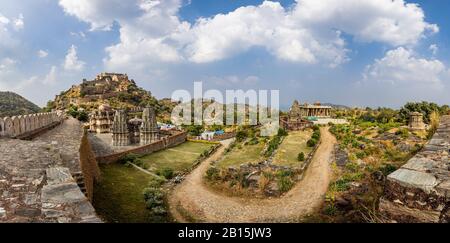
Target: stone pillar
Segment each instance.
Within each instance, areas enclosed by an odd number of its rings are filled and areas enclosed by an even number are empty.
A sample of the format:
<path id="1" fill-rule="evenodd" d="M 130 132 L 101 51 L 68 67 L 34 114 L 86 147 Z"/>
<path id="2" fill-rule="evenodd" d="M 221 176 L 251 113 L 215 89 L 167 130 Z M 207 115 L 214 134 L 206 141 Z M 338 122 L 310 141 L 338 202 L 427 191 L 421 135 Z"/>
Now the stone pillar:
<path id="1" fill-rule="evenodd" d="M 127 117 L 124 111 L 117 111 L 114 118 L 113 127 L 112 131 L 113 135 L 112 142 L 113 146 L 127 146 L 130 144 L 128 128 L 127 123 Z"/>
<path id="2" fill-rule="evenodd" d="M 154 109 L 150 107 L 144 109 L 143 114 L 142 121 L 143 119 L 142 124 L 140 128 L 140 144 L 142 145 L 146 145 L 154 142 L 159 140 L 159 133 L 157 125 L 156 115 Z"/>

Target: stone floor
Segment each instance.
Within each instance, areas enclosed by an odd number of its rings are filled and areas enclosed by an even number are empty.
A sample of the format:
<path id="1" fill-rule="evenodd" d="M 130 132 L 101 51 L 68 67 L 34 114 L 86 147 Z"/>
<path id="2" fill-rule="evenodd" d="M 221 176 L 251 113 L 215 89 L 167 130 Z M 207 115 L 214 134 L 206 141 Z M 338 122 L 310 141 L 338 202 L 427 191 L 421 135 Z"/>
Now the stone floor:
<path id="1" fill-rule="evenodd" d="M 130 150 L 137 148 L 141 147 L 140 146 L 139 144 L 135 144 L 127 146 L 112 146 L 112 134 L 110 133 L 102 134 L 90 133 L 88 137 L 90 142 L 92 146 L 93 151 L 96 157 L 98 157 L 105 156 Z"/>
<path id="2" fill-rule="evenodd" d="M 93 207 L 77 185 L 71 174 L 80 170 L 78 159 L 79 144 L 82 134 L 80 124 L 75 119 L 68 119 L 61 125 L 32 141 L 28 141 L 9 139 L 0 139 L 0 222 L 101 222 L 96 215 Z"/>

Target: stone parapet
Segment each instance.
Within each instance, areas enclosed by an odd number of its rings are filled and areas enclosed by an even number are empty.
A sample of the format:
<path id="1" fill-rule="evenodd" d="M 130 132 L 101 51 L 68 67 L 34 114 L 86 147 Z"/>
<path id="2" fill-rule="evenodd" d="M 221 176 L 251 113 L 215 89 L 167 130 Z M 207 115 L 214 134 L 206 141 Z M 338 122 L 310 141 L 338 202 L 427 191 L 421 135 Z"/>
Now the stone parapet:
<path id="1" fill-rule="evenodd" d="M 380 211 L 390 218 L 398 222 L 449 222 L 450 190 L 450 159 L 449 155 L 450 151 L 450 116 L 443 116 L 439 127 L 433 137 L 421 152 L 420 152 L 399 169 L 388 176 L 384 195 L 381 199 L 380 204 Z"/>
<path id="2" fill-rule="evenodd" d="M 35 134 L 41 133 L 43 131 L 50 129 L 59 124 L 64 120 L 64 116 L 60 113 L 56 112 L 52 112 L 48 113 L 40 113 L 20 116 L 6 117 L 0 118 L 0 138 L 4 137 L 13 138 L 18 138 L 22 139 L 31 137 Z"/>

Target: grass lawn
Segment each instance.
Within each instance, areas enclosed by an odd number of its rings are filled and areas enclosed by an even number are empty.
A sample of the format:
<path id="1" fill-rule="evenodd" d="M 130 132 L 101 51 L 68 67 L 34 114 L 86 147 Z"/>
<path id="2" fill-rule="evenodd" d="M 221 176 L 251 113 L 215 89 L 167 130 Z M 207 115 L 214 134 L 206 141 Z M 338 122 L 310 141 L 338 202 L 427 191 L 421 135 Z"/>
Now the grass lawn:
<path id="1" fill-rule="evenodd" d="M 312 130 L 307 130 L 301 131 L 290 132 L 288 136 L 284 140 L 278 149 L 273 162 L 274 164 L 284 166 L 289 166 L 294 167 L 299 166 L 304 162 L 299 162 L 297 158 L 299 153 L 303 152 L 306 158 L 312 149 L 307 146 L 307 141 L 311 138 L 312 134 Z"/>
<path id="2" fill-rule="evenodd" d="M 102 173 L 101 180 L 95 187 L 94 200 L 94 205 L 98 214 L 108 222 L 115 223 L 140 223 L 167 222 L 167 218 L 163 217 L 156 217 L 152 215 L 145 205 L 143 194 L 143 190 L 147 187 L 150 181 L 156 178 L 132 167 L 128 167 L 121 164 L 113 164 L 109 165 L 101 165 L 100 168 Z M 163 168 L 171 168 L 175 172 L 182 171 L 192 166 L 196 159 L 206 150 L 215 145 L 191 142 L 187 142 L 182 145 L 145 156 L 142 160 L 147 163 L 150 169 L 157 170 Z"/>
<path id="3" fill-rule="evenodd" d="M 217 164 L 218 166 L 223 168 L 232 167 L 237 167 L 245 163 L 254 163 L 259 162 L 264 159 L 261 154 L 265 146 L 264 142 L 260 141 L 260 143 L 253 145 L 240 145 L 243 147 L 239 148 L 239 145 L 233 148 L 231 152 L 227 153 Z"/>
<path id="4" fill-rule="evenodd" d="M 179 146 L 161 151 L 145 156 L 141 159 L 147 166 L 148 170 L 152 171 L 156 171 L 163 168 L 171 168 L 175 172 L 180 172 L 191 167 L 195 161 L 199 158 L 202 153 L 207 150 L 214 146 L 213 144 L 200 143 L 194 142 L 186 142 Z"/>
<path id="5" fill-rule="evenodd" d="M 100 166 L 102 174 L 101 181 L 95 186 L 94 201 L 94 205 L 98 214 L 108 222 L 113 223 L 140 223 L 155 222 L 151 216 L 150 211 L 146 209 L 143 194 L 143 190 L 153 178 L 153 177 L 142 172 L 134 168 L 119 164 L 112 164 L 110 165 L 102 165 Z"/>

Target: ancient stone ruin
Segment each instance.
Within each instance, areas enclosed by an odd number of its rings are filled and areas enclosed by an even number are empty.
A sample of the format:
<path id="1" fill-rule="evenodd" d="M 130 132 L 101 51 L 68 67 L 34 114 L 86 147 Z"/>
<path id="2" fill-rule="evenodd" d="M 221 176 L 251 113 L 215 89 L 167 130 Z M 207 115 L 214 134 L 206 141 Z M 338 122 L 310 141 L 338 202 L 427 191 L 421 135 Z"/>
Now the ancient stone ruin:
<path id="1" fill-rule="evenodd" d="M 297 130 L 301 130 L 312 126 L 314 124 L 306 119 L 309 115 L 310 116 L 316 115 L 315 116 L 331 114 L 331 107 L 327 107 L 317 106 L 312 107 L 307 104 L 301 106 L 297 100 L 295 100 L 289 111 L 288 115 L 280 118 L 280 125 L 286 130 L 294 131 Z"/>
<path id="2" fill-rule="evenodd" d="M 423 121 L 423 114 L 418 112 L 412 112 L 410 115 L 409 124 L 409 128 L 412 130 L 425 130 L 426 128 L 426 126 L 424 122 Z"/>
<path id="3" fill-rule="evenodd" d="M 133 144 L 139 144 L 142 146 L 150 144 L 159 140 L 160 139 L 159 132 L 156 119 L 155 111 L 152 107 L 148 107 L 143 110 L 142 120 L 136 117 L 130 120 L 127 119 L 127 114 L 124 110 L 116 111 L 112 128 L 112 142 L 113 146 L 127 146 Z"/>
<path id="4" fill-rule="evenodd" d="M 380 200 L 380 210 L 390 218 L 398 222 L 450 222 L 450 178 L 449 174 L 450 162 L 450 116 L 442 116 L 439 128 L 429 143 L 425 145 L 424 149 L 411 159 L 407 163 L 398 170 L 388 176 L 386 186 L 384 197 Z"/>
<path id="5" fill-rule="evenodd" d="M 111 132 L 112 124 L 113 124 L 114 112 L 110 106 L 106 104 L 101 104 L 103 105 L 100 105 L 97 111 L 93 111 L 89 116 L 89 130 L 90 132 L 94 132 L 99 134 L 104 133 L 109 133 Z"/>

